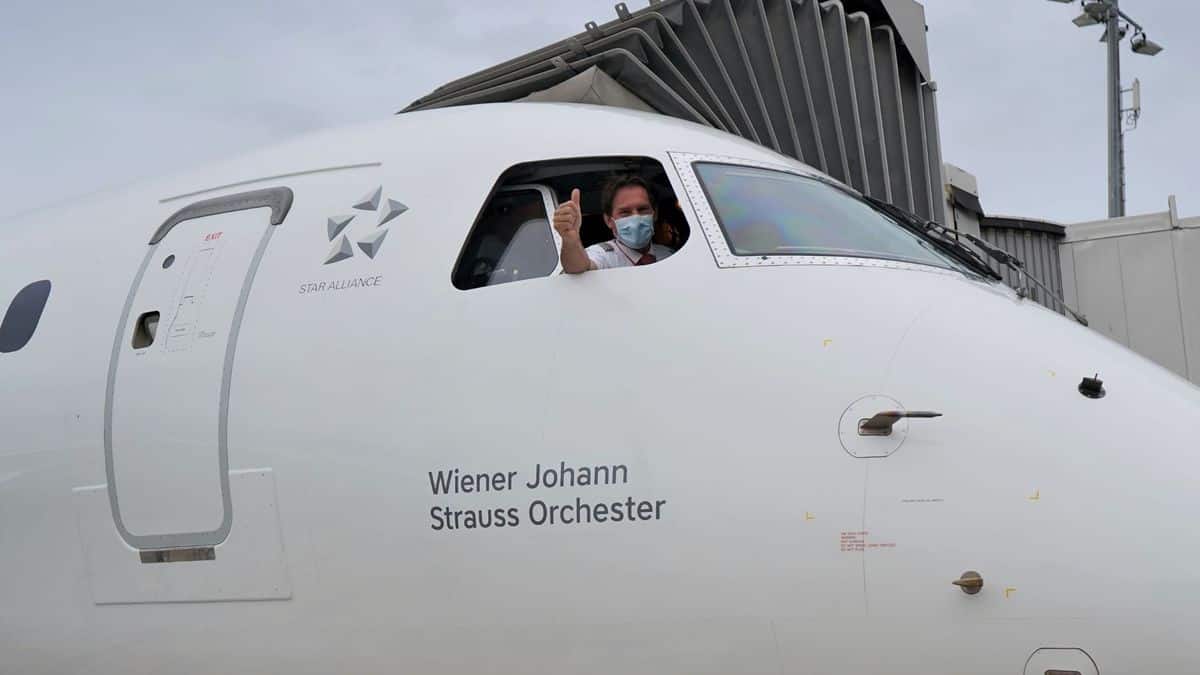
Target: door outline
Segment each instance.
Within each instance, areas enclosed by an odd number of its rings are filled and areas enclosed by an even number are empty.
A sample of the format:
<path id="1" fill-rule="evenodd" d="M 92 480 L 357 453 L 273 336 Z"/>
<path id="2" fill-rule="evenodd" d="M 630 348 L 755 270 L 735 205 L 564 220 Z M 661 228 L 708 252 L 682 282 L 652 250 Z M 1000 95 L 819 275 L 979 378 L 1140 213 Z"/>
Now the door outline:
<path id="1" fill-rule="evenodd" d="M 138 550 L 214 546 L 224 541 L 231 531 L 233 515 L 229 484 L 229 470 L 227 437 L 230 387 L 238 337 L 249 294 L 260 263 L 275 228 L 284 221 L 295 199 L 291 188 L 278 187 L 247 192 L 196 202 L 184 207 L 173 214 L 156 230 L 149 242 L 147 251 L 129 290 L 116 330 L 107 377 L 104 417 L 104 445 L 108 496 L 115 526 L 124 541 Z M 223 518 L 220 527 L 214 531 L 152 535 L 135 535 L 128 531 L 121 517 L 114 467 L 112 442 L 114 397 L 119 360 L 126 342 L 126 333 L 134 300 L 148 266 L 159 244 L 173 228 L 185 221 L 257 208 L 271 208 L 270 218 L 244 277 L 226 346 L 218 408 L 218 455 L 223 508 Z"/>

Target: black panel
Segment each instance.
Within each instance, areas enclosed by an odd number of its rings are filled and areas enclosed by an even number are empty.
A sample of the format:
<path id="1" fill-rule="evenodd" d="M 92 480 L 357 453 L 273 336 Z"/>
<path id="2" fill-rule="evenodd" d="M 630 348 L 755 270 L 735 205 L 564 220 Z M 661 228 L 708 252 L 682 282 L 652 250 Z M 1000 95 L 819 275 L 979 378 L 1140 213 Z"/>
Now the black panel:
<path id="1" fill-rule="evenodd" d="M 51 283 L 48 279 L 31 283 L 19 292 L 9 306 L 0 325 L 0 353 L 12 353 L 24 348 L 32 338 L 39 323 L 51 291 Z"/>

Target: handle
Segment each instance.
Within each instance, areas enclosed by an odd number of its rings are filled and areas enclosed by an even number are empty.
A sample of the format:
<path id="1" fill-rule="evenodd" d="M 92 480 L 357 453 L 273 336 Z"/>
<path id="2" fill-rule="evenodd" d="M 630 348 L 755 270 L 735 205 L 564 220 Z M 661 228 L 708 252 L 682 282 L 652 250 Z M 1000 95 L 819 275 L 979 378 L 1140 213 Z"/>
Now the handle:
<path id="1" fill-rule="evenodd" d="M 912 418 L 927 419 L 941 417 L 942 413 L 927 411 L 883 411 L 868 419 L 859 420 L 859 436 L 890 436 L 896 423 L 901 419 Z"/>
<path id="2" fill-rule="evenodd" d="M 965 594 L 972 595 L 979 593 L 985 584 L 982 577 L 977 571 L 965 571 L 960 578 L 951 584 L 958 586 Z"/>
<path id="3" fill-rule="evenodd" d="M 168 218 L 156 231 L 149 242 L 151 246 L 158 244 L 176 226 L 184 221 L 238 211 L 266 207 L 271 209 L 270 225 L 277 226 L 283 222 L 292 205 L 294 197 L 292 190 L 286 187 L 277 187 L 246 192 L 215 198 L 194 203 L 181 209 Z"/>

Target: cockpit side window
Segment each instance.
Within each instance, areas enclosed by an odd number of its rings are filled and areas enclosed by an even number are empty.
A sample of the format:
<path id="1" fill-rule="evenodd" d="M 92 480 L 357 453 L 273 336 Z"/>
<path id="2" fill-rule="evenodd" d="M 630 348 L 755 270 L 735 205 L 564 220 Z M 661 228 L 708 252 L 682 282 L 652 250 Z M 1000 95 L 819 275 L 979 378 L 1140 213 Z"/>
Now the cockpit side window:
<path id="1" fill-rule="evenodd" d="M 552 275 L 558 267 L 558 249 L 550 226 L 549 215 L 554 206 L 552 194 L 545 186 L 525 185 L 498 189 L 484 209 L 464 248 L 453 274 L 453 283 L 458 289 L 466 290 Z"/>
<path id="2" fill-rule="evenodd" d="M 656 263 L 676 252 L 687 240 L 691 232 L 662 163 L 648 157 L 590 157 L 541 161 L 514 166 L 502 175 L 468 236 L 451 277 L 456 288 L 469 290 L 552 275 L 562 271 L 573 271 L 562 263 L 582 260 L 585 268 L 591 259 L 591 269 Z M 574 251 L 585 258 L 564 256 L 564 239 L 551 224 L 558 206 L 571 201 L 576 190 L 580 196 L 576 209 Z M 618 180 L 633 181 L 648 198 L 652 208 L 638 207 L 647 213 L 636 212 L 627 194 L 614 193 L 613 184 Z M 643 242 L 626 232 L 626 240 L 634 242 L 632 246 L 619 244 L 617 221 L 630 216 L 643 216 L 646 222 L 640 224 Z M 612 211 L 606 219 L 606 204 Z"/>

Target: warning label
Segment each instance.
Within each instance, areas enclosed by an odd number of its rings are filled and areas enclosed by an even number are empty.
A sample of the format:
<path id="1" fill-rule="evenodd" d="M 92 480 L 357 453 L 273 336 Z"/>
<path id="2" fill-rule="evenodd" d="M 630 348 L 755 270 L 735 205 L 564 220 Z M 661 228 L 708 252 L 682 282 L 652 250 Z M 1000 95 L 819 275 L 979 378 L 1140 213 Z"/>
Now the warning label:
<path id="1" fill-rule="evenodd" d="M 892 549 L 896 548 L 895 542 L 876 542 L 870 540 L 870 533 L 867 531 L 844 531 L 840 533 L 840 552 L 861 552 L 869 550 L 886 549 Z"/>

